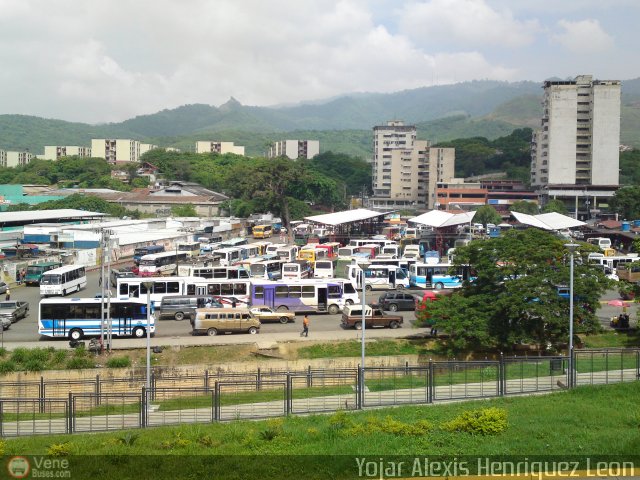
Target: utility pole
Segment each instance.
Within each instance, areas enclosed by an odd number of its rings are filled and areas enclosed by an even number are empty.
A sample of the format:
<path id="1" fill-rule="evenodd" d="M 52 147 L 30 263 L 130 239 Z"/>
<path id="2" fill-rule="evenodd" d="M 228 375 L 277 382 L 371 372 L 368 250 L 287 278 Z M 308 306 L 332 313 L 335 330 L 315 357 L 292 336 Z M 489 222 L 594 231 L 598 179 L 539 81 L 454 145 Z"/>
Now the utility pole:
<path id="1" fill-rule="evenodd" d="M 99 229 L 100 235 L 100 246 L 101 250 L 100 257 L 100 264 L 101 268 L 100 277 L 101 305 L 101 316 L 100 333 L 101 345 L 104 345 L 105 333 L 105 328 L 104 330 L 105 322 L 105 253 L 105 231 L 102 227 Z"/>
<path id="2" fill-rule="evenodd" d="M 107 351 L 111 352 L 112 346 L 112 331 L 113 329 L 110 306 L 111 304 L 111 265 L 112 239 L 113 231 L 109 230 L 106 230 L 107 250 L 107 272 L 106 281 L 110 283 L 108 283 L 109 287 L 107 290 L 108 293 L 107 298 L 107 311 L 106 309 L 108 335 L 107 336 Z M 104 284 L 104 279 L 103 280 L 103 286 Z"/>

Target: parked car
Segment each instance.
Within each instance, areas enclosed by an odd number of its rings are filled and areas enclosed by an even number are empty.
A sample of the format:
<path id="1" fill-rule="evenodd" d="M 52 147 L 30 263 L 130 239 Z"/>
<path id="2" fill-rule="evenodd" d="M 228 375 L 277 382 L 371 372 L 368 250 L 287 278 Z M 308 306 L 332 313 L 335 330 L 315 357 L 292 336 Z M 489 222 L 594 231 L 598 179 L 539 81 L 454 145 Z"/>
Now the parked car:
<path id="1" fill-rule="evenodd" d="M 259 319 L 261 323 L 278 321 L 283 324 L 295 321 L 295 313 L 291 312 L 278 312 L 267 306 L 258 305 L 250 307 L 250 312 L 255 318 Z"/>
<path id="2" fill-rule="evenodd" d="M 174 319 L 180 321 L 186 318 L 190 320 L 192 324 L 195 318 L 197 308 L 221 308 L 224 306 L 212 296 L 163 296 L 160 306 L 158 320 L 169 319 Z"/>
<path id="3" fill-rule="evenodd" d="M 136 275 L 131 269 L 127 268 L 121 269 L 112 269 L 111 271 L 110 282 L 112 287 L 116 287 L 118 278 L 129 278 L 136 277 Z"/>
<path id="4" fill-rule="evenodd" d="M 2 301 L 0 304 L 0 316 L 9 318 L 13 324 L 18 320 L 27 316 L 29 310 L 29 306 L 28 302 L 22 301 Z"/>
<path id="5" fill-rule="evenodd" d="M 8 288 L 8 286 L 4 281 L 0 281 L 0 294 L 5 294 Z"/>
<path id="6" fill-rule="evenodd" d="M 365 319 L 367 328 L 374 327 L 388 327 L 394 329 L 403 324 L 403 317 L 399 315 L 393 315 L 387 314 L 378 306 L 365 305 Z M 362 328 L 362 305 L 354 305 L 344 306 L 341 321 L 343 328 L 354 328 L 358 330 Z"/>
<path id="7" fill-rule="evenodd" d="M 386 292 L 381 295 L 378 300 L 378 305 L 384 310 L 392 311 L 393 312 L 401 310 L 415 310 L 418 297 L 409 293 L 390 291 L 392 292 Z"/>

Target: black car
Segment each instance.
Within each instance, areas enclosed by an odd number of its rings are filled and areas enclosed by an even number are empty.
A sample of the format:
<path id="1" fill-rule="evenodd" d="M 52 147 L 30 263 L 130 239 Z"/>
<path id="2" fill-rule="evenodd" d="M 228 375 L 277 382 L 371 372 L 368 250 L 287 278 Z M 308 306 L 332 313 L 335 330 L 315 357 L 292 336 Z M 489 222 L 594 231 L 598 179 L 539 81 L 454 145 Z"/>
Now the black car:
<path id="1" fill-rule="evenodd" d="M 408 293 L 391 291 L 393 292 L 384 292 L 379 298 L 378 301 L 379 306 L 384 310 L 394 311 L 405 310 L 414 310 L 416 306 L 416 302 L 418 299 L 415 295 Z"/>
<path id="2" fill-rule="evenodd" d="M 116 287 L 117 281 L 120 278 L 135 278 L 136 276 L 131 270 L 127 268 L 121 269 L 111 269 L 111 275 L 110 282 L 112 287 Z"/>

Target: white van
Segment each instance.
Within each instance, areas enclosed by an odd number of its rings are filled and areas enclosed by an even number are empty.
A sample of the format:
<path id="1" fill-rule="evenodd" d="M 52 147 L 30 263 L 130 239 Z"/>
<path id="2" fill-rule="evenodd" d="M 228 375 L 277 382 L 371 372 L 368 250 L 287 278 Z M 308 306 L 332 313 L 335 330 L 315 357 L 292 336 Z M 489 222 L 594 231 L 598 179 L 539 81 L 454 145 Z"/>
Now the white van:
<path id="1" fill-rule="evenodd" d="M 611 247 L 612 244 L 610 239 L 609 238 L 601 237 L 597 237 L 593 238 L 590 238 L 586 241 L 589 243 L 597 246 L 602 250 L 604 250 Z"/>
<path id="2" fill-rule="evenodd" d="M 403 258 L 408 259 L 419 260 L 420 258 L 420 246 L 418 245 L 407 245 L 404 250 L 403 254 Z"/>

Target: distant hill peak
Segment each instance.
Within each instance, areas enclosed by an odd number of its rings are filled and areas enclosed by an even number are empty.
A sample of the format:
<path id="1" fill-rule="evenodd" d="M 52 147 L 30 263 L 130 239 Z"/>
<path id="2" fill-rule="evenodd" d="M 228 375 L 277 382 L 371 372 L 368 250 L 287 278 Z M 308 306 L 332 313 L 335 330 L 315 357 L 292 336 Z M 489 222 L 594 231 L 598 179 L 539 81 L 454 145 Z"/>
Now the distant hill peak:
<path id="1" fill-rule="evenodd" d="M 231 96 L 228 101 L 221 105 L 220 104 L 219 110 L 223 112 L 226 112 L 235 110 L 242 107 L 242 104 L 236 99 L 232 96 Z"/>

